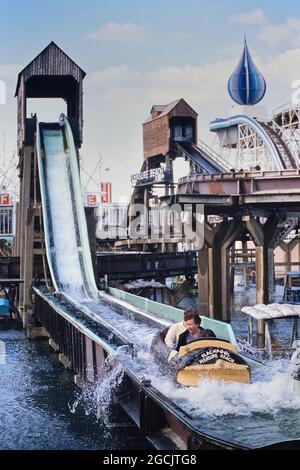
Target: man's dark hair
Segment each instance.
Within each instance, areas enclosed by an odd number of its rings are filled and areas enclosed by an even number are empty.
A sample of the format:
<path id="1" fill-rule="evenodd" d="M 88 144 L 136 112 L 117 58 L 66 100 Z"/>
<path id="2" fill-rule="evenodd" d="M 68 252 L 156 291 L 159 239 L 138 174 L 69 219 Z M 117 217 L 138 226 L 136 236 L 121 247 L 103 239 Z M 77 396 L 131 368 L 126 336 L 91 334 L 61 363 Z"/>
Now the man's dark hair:
<path id="1" fill-rule="evenodd" d="M 199 326 L 201 323 L 201 319 L 198 313 L 192 309 L 190 308 L 189 308 L 184 311 L 184 321 L 193 320 L 194 320 L 195 324 L 196 324 Z"/>

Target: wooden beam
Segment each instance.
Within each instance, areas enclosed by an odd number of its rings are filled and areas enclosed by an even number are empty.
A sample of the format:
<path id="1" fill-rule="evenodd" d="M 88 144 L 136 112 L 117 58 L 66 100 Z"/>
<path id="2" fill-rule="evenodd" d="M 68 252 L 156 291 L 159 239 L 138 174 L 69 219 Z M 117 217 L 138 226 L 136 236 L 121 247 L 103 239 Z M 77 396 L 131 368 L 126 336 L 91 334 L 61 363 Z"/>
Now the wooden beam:
<path id="1" fill-rule="evenodd" d="M 29 208 L 27 211 L 27 218 L 25 228 L 25 240 L 23 256 L 24 262 L 24 272 L 23 297 L 24 305 L 31 305 L 32 301 L 31 300 L 31 290 L 33 275 L 33 243 L 34 221 L 34 217 L 33 213 L 34 209 Z"/>
<path id="2" fill-rule="evenodd" d="M 27 218 L 27 211 L 30 205 L 30 196 L 31 174 L 31 166 L 33 151 L 32 147 L 24 147 L 23 170 L 23 176 L 21 180 L 20 203 L 20 216 L 19 220 L 20 238 L 20 277 L 24 279 L 25 284 L 25 264 L 26 250 L 28 247 L 29 240 L 27 235 L 27 241 L 25 241 L 25 237 Z M 23 307 L 26 303 L 24 294 L 25 292 L 24 288 L 20 290 L 20 306 Z M 31 249 L 32 252 L 32 246 Z"/>
<path id="3" fill-rule="evenodd" d="M 209 315 L 209 254 L 208 252 L 209 248 L 205 244 L 198 252 L 198 296 L 199 308 L 200 314 L 205 315 Z"/>
<path id="4" fill-rule="evenodd" d="M 229 322 L 230 320 L 230 267 L 229 250 L 232 245 L 239 235 L 243 229 L 243 223 L 241 219 L 237 218 L 232 220 L 228 226 L 225 234 L 222 234 L 221 255 L 221 275 L 222 303 L 221 312 L 222 320 Z"/>
<path id="5" fill-rule="evenodd" d="M 203 249 L 199 252 L 198 270 L 199 300 L 201 306 L 201 296 L 203 300 L 203 309 L 208 303 L 208 312 L 210 317 L 225 321 L 230 321 L 230 270 L 229 249 L 243 229 L 243 222 L 239 217 L 230 221 L 224 220 L 219 226 L 217 230 L 210 230 L 210 226 L 206 225 L 206 236 L 205 241 L 207 248 Z M 204 266 L 206 262 L 207 270 Z"/>

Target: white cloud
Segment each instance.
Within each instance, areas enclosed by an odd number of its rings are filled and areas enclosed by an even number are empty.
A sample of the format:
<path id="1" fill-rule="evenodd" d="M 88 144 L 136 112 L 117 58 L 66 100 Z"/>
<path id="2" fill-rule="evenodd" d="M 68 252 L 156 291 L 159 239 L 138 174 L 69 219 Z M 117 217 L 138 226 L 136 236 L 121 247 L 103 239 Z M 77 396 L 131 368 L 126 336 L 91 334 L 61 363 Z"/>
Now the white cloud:
<path id="1" fill-rule="evenodd" d="M 92 84 L 97 84 L 97 85 L 106 87 L 107 85 L 111 86 L 120 83 L 128 82 L 132 83 L 132 80 L 136 79 L 140 76 L 140 72 L 132 70 L 126 65 L 119 65 L 121 66 L 110 67 L 106 69 L 100 70 L 92 74 L 89 79 Z"/>
<path id="2" fill-rule="evenodd" d="M 125 65 L 101 70 L 93 74 L 90 78 L 90 92 L 98 102 L 105 101 L 105 105 L 114 110 L 113 115 L 124 115 L 124 120 L 129 113 L 132 117 L 138 112 L 142 117 L 141 121 L 146 118 L 152 104 L 165 104 L 183 96 L 199 113 L 201 119 L 204 115 L 208 120 L 220 114 L 226 114 L 231 104 L 227 91 L 227 81 L 236 64 L 236 59 L 227 59 L 211 64 L 205 64 L 201 66 L 186 65 L 182 67 L 168 66 L 148 72 L 131 69 Z M 291 83 L 295 80 L 300 79 L 300 48 L 290 50 L 272 57 L 267 61 L 262 62 L 259 57 L 253 57 L 255 63 L 266 79 L 268 92 L 267 99 L 271 107 L 279 105 L 283 102 L 289 101 L 291 93 Z"/>
<path id="3" fill-rule="evenodd" d="M 205 64 L 201 66 L 186 65 L 182 67 L 167 66 L 148 72 L 131 69 L 125 65 L 113 67 L 95 72 L 89 79 L 89 94 L 93 94 L 93 100 L 103 104 L 105 102 L 104 106 L 111 111 L 114 116 L 119 115 L 119 119 L 138 114 L 143 117 L 140 122 L 146 118 L 152 104 L 165 104 L 183 96 L 201 115 L 210 119 L 221 113 L 226 114 L 231 103 L 227 91 L 227 81 L 236 64 L 236 59 L 220 60 L 213 64 Z M 300 49 L 291 49 L 263 63 L 258 57 L 254 57 L 254 61 L 267 80 L 268 100 L 273 101 L 275 105 L 280 104 L 280 100 L 288 101 L 290 93 L 290 87 L 293 80 L 300 79 L 299 67 L 300 59 Z M 285 73 L 281 73 L 283 69 Z"/>
<path id="4" fill-rule="evenodd" d="M 258 39 L 262 42 L 270 46 L 285 45 L 299 47 L 300 45 L 300 18 L 291 17 L 279 24 L 272 24 L 266 17 L 262 9 L 259 8 L 249 12 L 242 13 L 231 18 L 232 22 L 242 25 L 256 25 L 258 28 Z"/>
<path id="5" fill-rule="evenodd" d="M 97 71 L 87 81 L 85 87 L 85 136 L 83 153 L 87 156 L 85 162 L 86 168 L 92 168 L 93 164 L 89 163 L 100 150 L 103 155 L 106 163 L 111 169 L 110 174 L 114 190 L 114 196 L 131 193 L 130 184 L 130 175 L 139 170 L 143 161 L 142 124 L 148 116 L 153 104 L 166 104 L 182 96 L 199 114 L 202 139 L 207 140 L 209 120 L 215 117 L 229 108 L 230 102 L 226 89 L 227 79 L 235 64 L 229 61 L 220 63 L 196 67 L 188 65 L 182 67 L 168 66 L 146 72 L 138 69 L 132 69 L 124 65 Z"/>
<path id="6" fill-rule="evenodd" d="M 227 79 L 234 67 L 235 63 L 231 61 L 220 61 L 215 64 L 199 66 L 193 66 L 187 65 L 183 67 L 168 66 L 149 72 L 144 72 L 130 69 L 124 65 L 101 70 L 93 74 L 90 79 L 91 83 L 97 88 L 99 96 L 119 102 L 120 97 L 130 97 L 135 96 L 138 103 L 141 103 L 137 97 L 141 97 L 143 101 L 155 100 L 150 104 L 165 104 L 181 96 L 189 96 L 198 102 L 210 102 L 213 97 L 217 100 L 225 94 Z"/>
<path id="7" fill-rule="evenodd" d="M 299 66 L 300 60 L 300 48 L 296 49 L 290 49 L 283 53 L 278 55 L 273 59 L 266 63 L 264 67 L 264 74 L 271 93 L 275 90 L 281 90 L 281 95 L 285 92 L 289 92 L 291 88 L 291 83 L 295 80 L 300 79 L 300 70 Z"/>
<path id="8" fill-rule="evenodd" d="M 109 175 L 113 184 L 114 198 L 130 193 L 130 176 L 140 168 L 143 160 L 142 123 L 148 117 L 152 104 L 166 104 L 180 97 L 184 98 L 199 114 L 199 137 L 210 145 L 214 145 L 214 133 L 209 132 L 209 121 L 215 118 L 228 116 L 232 103 L 227 92 L 227 81 L 236 64 L 236 58 L 218 61 L 214 63 L 197 66 L 186 65 L 181 67 L 167 66 L 147 72 L 137 69 L 132 69 L 126 65 L 99 70 L 88 79 L 85 86 L 85 128 L 84 151 L 86 158 L 86 169 L 95 167 L 95 155 L 102 152 L 106 164 L 111 169 Z M 292 92 L 291 85 L 293 81 L 299 79 L 300 49 L 290 49 L 263 62 L 254 55 L 253 60 L 266 79 L 267 85 L 267 93 L 262 103 L 268 106 L 269 114 L 274 109 L 290 100 Z"/>
<path id="9" fill-rule="evenodd" d="M 89 33 L 86 37 L 89 39 L 100 41 L 131 42 L 141 42 L 147 39 L 147 33 L 146 29 L 142 26 L 134 23 L 129 22 L 120 24 L 122 23 L 109 22 L 109 23 L 100 26 L 95 30 Z"/>
<path id="10" fill-rule="evenodd" d="M 3 64 L 5 65 L 0 65 L 0 79 L 3 79 L 1 80 L 16 78 L 18 74 L 23 68 L 23 66 L 22 65 L 14 64 Z"/>
<path id="11" fill-rule="evenodd" d="M 282 43 L 287 43 L 291 45 L 299 46 L 300 44 L 299 40 L 300 32 L 300 19 L 296 18 L 288 18 L 288 20 L 282 24 L 274 25 L 269 23 L 264 25 L 258 38 L 269 45 L 274 46 L 280 45 Z"/>
<path id="12" fill-rule="evenodd" d="M 238 24 L 251 25 L 258 25 L 262 24 L 266 22 L 266 18 L 263 10 L 259 8 L 249 12 L 245 12 L 234 16 L 231 19 L 231 21 Z"/>
<path id="13" fill-rule="evenodd" d="M 237 61 L 240 56 L 241 56 L 243 49 L 243 44 L 241 43 L 237 44 L 235 43 L 233 44 L 228 44 L 221 47 L 216 51 L 216 53 L 219 58 L 226 59 L 233 59 Z"/>
<path id="14" fill-rule="evenodd" d="M 300 47 L 300 32 L 297 34 L 293 35 L 293 36 L 290 40 L 290 44 L 296 48 Z"/>
<path id="15" fill-rule="evenodd" d="M 252 11 L 242 13 L 231 17 L 231 21 L 237 24 L 244 25 L 254 25 L 258 27 L 258 39 L 262 42 L 270 46 L 288 45 L 289 46 L 300 47 L 300 18 L 291 17 L 282 23 L 276 24 L 271 23 L 265 15 L 264 11 L 259 8 Z"/>
<path id="16" fill-rule="evenodd" d="M 236 65 L 237 57 L 232 55 L 225 60 L 219 60 L 214 63 L 200 65 L 166 66 L 148 71 L 144 71 L 138 68 L 134 69 L 125 64 L 96 71 L 85 80 L 84 107 L 84 143 L 82 151 L 85 158 L 85 169 L 89 172 L 93 172 L 100 151 L 104 158 L 104 168 L 109 166 L 110 172 L 105 176 L 113 182 L 113 197 L 117 200 L 120 194 L 130 194 L 130 175 L 140 168 L 143 160 L 142 123 L 147 117 L 153 104 L 166 104 L 180 97 L 184 98 L 199 114 L 199 137 L 213 146 L 214 134 L 208 131 L 209 121 L 214 118 L 228 116 L 232 103 L 227 92 L 227 81 Z M 254 55 L 253 60 L 267 80 L 267 94 L 262 103 L 268 105 L 269 111 L 291 100 L 292 91 L 291 86 L 292 81 L 300 79 L 300 48 L 291 48 L 283 53 L 275 55 L 264 62 Z M 11 101 L 5 106 L 0 106 L 0 120 L 7 135 L 9 129 L 15 129 L 15 101 L 11 96 Z M 15 77 L 23 66 L 0 66 L 0 80 L 2 71 L 5 75 Z M 15 137 L 10 147 L 15 148 Z"/>

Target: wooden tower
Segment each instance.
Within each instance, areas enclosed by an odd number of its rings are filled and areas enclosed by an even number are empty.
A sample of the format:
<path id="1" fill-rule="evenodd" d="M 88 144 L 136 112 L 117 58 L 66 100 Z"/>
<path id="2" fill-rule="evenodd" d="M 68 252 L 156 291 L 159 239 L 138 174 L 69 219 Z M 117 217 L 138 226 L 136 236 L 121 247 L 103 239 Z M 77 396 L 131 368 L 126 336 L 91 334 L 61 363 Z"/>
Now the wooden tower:
<path id="1" fill-rule="evenodd" d="M 23 286 L 20 290 L 20 302 L 19 307 L 24 326 L 30 325 L 32 320 L 31 289 L 33 280 L 37 273 L 42 258 L 45 272 L 45 252 L 43 238 L 41 205 L 39 193 L 37 166 L 35 151 L 36 116 L 27 116 L 27 98 L 62 98 L 67 104 L 67 114 L 73 131 L 74 139 L 77 150 L 81 147 L 82 140 L 83 118 L 83 80 L 85 76 L 85 72 L 52 41 L 48 46 L 19 73 L 16 90 L 16 94 L 18 106 L 18 142 L 20 189 L 20 201 L 17 207 L 17 218 L 16 237 L 14 249 L 15 256 L 20 256 L 20 276 L 24 281 Z"/>
<path id="2" fill-rule="evenodd" d="M 168 157 L 173 158 L 172 151 L 172 142 L 174 138 L 183 138 L 197 144 L 197 119 L 198 115 L 187 103 L 184 99 L 179 99 L 167 105 L 153 105 L 149 117 L 143 124 L 143 133 L 144 159 L 148 161 L 151 166 L 156 161 L 165 161 Z"/>

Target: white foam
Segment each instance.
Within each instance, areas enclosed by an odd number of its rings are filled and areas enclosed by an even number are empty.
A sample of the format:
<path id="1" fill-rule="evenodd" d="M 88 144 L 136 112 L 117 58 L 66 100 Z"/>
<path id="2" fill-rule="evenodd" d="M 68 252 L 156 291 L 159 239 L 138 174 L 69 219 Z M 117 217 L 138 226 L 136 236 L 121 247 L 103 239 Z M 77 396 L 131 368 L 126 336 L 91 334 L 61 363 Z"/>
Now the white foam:
<path id="1" fill-rule="evenodd" d="M 50 207 L 56 258 L 57 269 L 60 283 L 66 286 L 72 286 L 72 290 L 80 289 L 83 285 L 81 272 L 79 262 L 75 228 L 74 223 L 71 198 L 68 177 L 66 155 L 63 153 L 52 153 L 47 155 L 47 164 L 46 168 L 48 191 L 51 195 L 50 202 Z"/>
<path id="2" fill-rule="evenodd" d="M 154 327 L 150 327 L 142 323 L 131 320 L 114 310 L 116 306 L 98 302 L 85 302 L 84 306 L 88 304 L 93 311 L 124 333 L 139 347 L 138 358 L 132 359 L 127 355 L 119 354 L 119 360 L 138 375 L 151 380 L 154 387 L 173 401 L 186 412 L 194 417 L 203 416 L 217 416 L 232 415 L 249 416 L 257 412 L 272 413 L 284 409 L 300 409 L 300 399 L 294 392 L 292 388 L 292 380 L 293 366 L 288 359 L 275 360 L 264 366 L 251 369 L 252 384 L 229 383 L 209 380 L 200 380 L 198 387 L 180 387 L 155 364 L 149 351 L 153 335 L 159 330 Z"/>
<path id="3" fill-rule="evenodd" d="M 183 388 L 177 387 L 170 383 L 163 383 L 155 378 L 152 383 L 164 394 L 170 398 L 185 411 L 194 417 L 234 415 L 237 416 L 250 416 L 255 413 L 264 413 L 273 414 L 285 409 L 295 409 L 300 410 L 300 399 L 293 390 L 291 377 L 286 374 L 278 372 L 269 380 L 264 381 L 262 380 L 248 384 L 244 384 L 216 381 L 205 379 L 201 380 L 197 388 L 193 387 Z"/>

